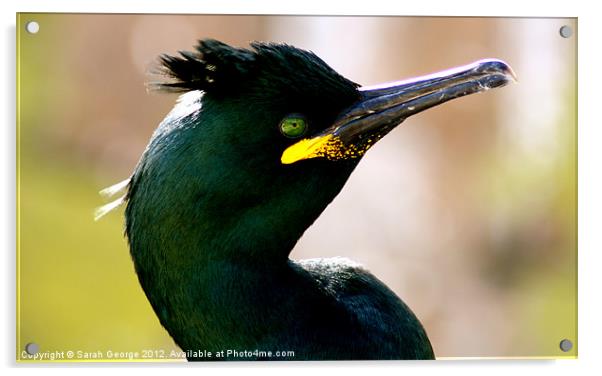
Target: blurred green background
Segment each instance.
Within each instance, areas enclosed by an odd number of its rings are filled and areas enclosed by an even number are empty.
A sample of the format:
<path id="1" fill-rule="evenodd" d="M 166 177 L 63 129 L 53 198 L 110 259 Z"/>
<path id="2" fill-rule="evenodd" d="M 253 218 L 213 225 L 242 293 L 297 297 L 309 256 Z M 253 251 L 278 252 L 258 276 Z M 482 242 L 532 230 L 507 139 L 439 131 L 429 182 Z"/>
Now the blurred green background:
<path id="1" fill-rule="evenodd" d="M 139 286 L 123 234 L 122 209 L 94 223 L 93 210 L 104 203 L 97 191 L 128 177 L 155 127 L 174 104 L 176 96 L 148 94 L 145 89 L 146 74 L 158 54 L 191 48 L 198 38 L 210 37 L 243 47 L 253 40 L 281 41 L 314 51 L 339 72 L 363 86 L 425 74 L 489 57 L 504 59 L 513 67 L 520 81 L 515 85 L 454 101 L 408 120 L 369 152 L 340 195 L 296 245 L 292 258 L 345 256 L 361 262 L 400 296 L 423 322 L 438 357 L 575 357 L 577 353 L 576 198 L 576 35 L 563 39 L 557 31 L 565 24 L 577 29 L 576 19 L 380 17 L 211 16 L 22 14 L 18 16 L 18 302 L 17 358 L 27 342 L 38 343 L 42 351 L 135 351 L 178 348 L 159 323 Z M 559 342 L 566 337 L 576 345 L 567 354 L 560 351 Z M 25 24 L 31 20 L 41 24 L 38 34 L 25 33 Z"/>

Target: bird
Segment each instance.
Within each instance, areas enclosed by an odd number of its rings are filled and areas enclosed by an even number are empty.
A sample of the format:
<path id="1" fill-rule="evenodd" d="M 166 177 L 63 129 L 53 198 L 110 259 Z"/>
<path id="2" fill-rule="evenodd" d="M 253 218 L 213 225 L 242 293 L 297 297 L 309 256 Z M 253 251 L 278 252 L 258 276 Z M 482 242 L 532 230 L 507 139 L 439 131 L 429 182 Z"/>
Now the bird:
<path id="1" fill-rule="evenodd" d="M 124 191 L 124 196 L 98 210 L 98 217 L 125 203 L 125 233 L 138 280 L 159 320 L 189 361 L 212 360 L 348 360 L 435 359 L 435 353 L 423 325 L 402 299 L 362 265 L 343 257 L 294 260 L 289 256 L 297 241 L 336 197 L 368 150 L 407 118 L 450 100 L 512 83 L 516 77 L 509 64 L 497 59 L 487 59 L 434 74 L 376 86 L 362 86 L 342 76 L 314 53 L 285 43 L 251 41 L 249 47 L 236 47 L 214 39 L 200 39 L 193 50 L 159 55 L 157 71 L 161 79 L 148 83 L 152 89 L 181 94 L 175 106 L 154 131 L 130 178 L 103 191 L 108 197 Z"/>

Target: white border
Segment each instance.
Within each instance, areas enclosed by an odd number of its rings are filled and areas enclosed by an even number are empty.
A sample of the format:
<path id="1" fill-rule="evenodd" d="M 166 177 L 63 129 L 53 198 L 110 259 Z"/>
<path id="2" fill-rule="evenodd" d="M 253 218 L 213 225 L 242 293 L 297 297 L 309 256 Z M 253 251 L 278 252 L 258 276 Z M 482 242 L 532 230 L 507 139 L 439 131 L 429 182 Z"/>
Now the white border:
<path id="1" fill-rule="evenodd" d="M 0 112 L 4 120 L 1 128 L 0 201 L 3 215 L 0 220 L 0 239 L 4 240 L 1 300 L 0 318 L 2 338 L 0 344 L 1 363 L 11 373 L 21 369 L 27 372 L 40 371 L 55 374 L 80 373 L 83 366 L 72 365 L 36 367 L 14 364 L 14 331 L 15 173 L 15 12 L 96 12 L 127 13 L 217 13 L 250 14 L 431 15 L 494 16 L 578 17 L 579 59 L 579 190 L 579 360 L 543 361 L 438 361 L 434 363 L 401 362 L 361 363 L 243 364 L 225 365 L 207 364 L 178 367 L 178 371 L 200 373 L 224 371 L 231 373 L 248 372 L 261 375 L 280 373 L 306 374 L 318 371 L 352 373 L 382 372 L 390 374 L 409 373 L 423 375 L 441 372 L 447 375 L 506 375 L 515 372 L 543 372 L 547 375 L 600 374 L 601 366 L 597 356 L 602 347 L 600 287 L 602 245 L 600 241 L 600 226 L 596 219 L 602 211 L 600 200 L 602 189 L 600 176 L 602 115 L 600 110 L 601 64 L 600 53 L 602 14 L 595 11 L 595 1 L 548 1 L 539 3 L 516 0 L 492 1 L 455 0 L 451 1 L 335 1 L 319 1 L 309 0 L 292 2 L 255 0 L 222 1 L 188 0 L 90 0 L 79 2 L 60 0 L 23 0 L 16 4 L 2 0 L 0 16 L 3 26 L 0 75 L 3 86 L 1 91 Z M 168 365 L 114 365 L 100 364 L 84 371 L 96 374 L 111 372 L 141 372 L 162 375 L 173 370 L 167 370 Z M 128 370 L 142 366 L 145 370 Z"/>

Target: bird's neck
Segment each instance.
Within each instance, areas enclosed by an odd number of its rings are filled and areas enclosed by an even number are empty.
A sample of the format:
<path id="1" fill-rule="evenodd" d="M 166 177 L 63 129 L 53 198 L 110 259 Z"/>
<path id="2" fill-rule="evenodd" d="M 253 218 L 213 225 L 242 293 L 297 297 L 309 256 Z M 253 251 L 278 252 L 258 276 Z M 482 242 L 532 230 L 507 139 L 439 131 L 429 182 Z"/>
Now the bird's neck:
<path id="1" fill-rule="evenodd" d="M 183 235 L 175 231 L 171 241 L 141 244 L 134 240 L 131 245 L 131 252 L 140 282 L 160 321 L 183 350 L 203 348 L 213 352 L 235 347 L 248 348 L 278 332 L 278 327 L 286 328 L 298 325 L 289 312 L 303 312 L 308 301 L 316 298 L 315 288 L 286 257 L 258 259 L 250 255 L 234 258 L 235 251 L 227 248 L 227 241 L 218 246 L 215 240 L 199 237 L 194 241 L 176 240 Z M 268 250 L 274 254 L 288 255 L 289 248 L 278 251 Z"/>
<path id="2" fill-rule="evenodd" d="M 302 214 L 287 222 L 293 227 L 282 228 L 282 222 L 291 214 L 285 210 L 265 210 L 256 214 L 252 208 L 236 216 L 218 213 L 212 206 L 206 205 L 200 209 L 191 203 L 185 203 L 159 206 L 156 200 L 139 200 L 133 195 L 126 211 L 126 227 L 132 256 L 140 282 L 160 321 L 182 348 L 189 349 L 204 343 L 217 348 L 237 343 L 221 344 L 222 338 L 238 338 L 224 335 L 224 331 L 240 333 L 238 345 L 251 345 L 248 341 L 262 337 L 275 323 L 265 321 L 271 317 L 281 317 L 279 325 L 293 324 L 285 321 L 292 318 L 284 312 L 280 315 L 275 311 L 282 309 L 280 301 L 286 301 L 299 306 L 287 308 L 303 310 L 303 303 L 311 294 L 304 278 L 300 277 L 291 266 L 288 256 L 303 231 L 316 218 L 304 217 L 305 224 L 297 224 Z M 276 199 L 272 204 L 279 205 Z"/>

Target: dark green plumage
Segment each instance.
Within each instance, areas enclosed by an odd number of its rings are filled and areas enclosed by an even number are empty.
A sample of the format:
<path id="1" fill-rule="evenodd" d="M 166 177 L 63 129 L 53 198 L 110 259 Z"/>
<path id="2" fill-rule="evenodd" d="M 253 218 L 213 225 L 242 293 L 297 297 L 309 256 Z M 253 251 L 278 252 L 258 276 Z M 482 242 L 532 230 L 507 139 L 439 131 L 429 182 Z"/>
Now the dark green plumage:
<path id="1" fill-rule="evenodd" d="M 434 357 L 430 343 L 419 321 L 405 304 L 379 280 L 360 266 L 343 258 L 291 261 L 288 256 L 295 243 L 340 191 L 361 158 L 336 159 L 314 157 L 291 164 L 280 163 L 283 150 L 299 141 L 282 136 L 279 130 L 280 121 L 289 114 L 302 114 L 307 121 L 306 137 L 328 131 L 345 111 L 365 99 L 358 85 L 340 76 L 314 54 L 285 45 L 254 43 L 251 50 L 234 48 L 213 40 L 203 40 L 193 53 L 183 52 L 181 57 L 162 56 L 162 70 L 169 80 L 154 84 L 165 90 L 188 92 L 155 131 L 130 180 L 127 196 L 126 231 L 139 280 L 160 321 L 182 349 L 217 351 L 235 349 L 296 352 L 293 359 L 430 359 Z"/>

